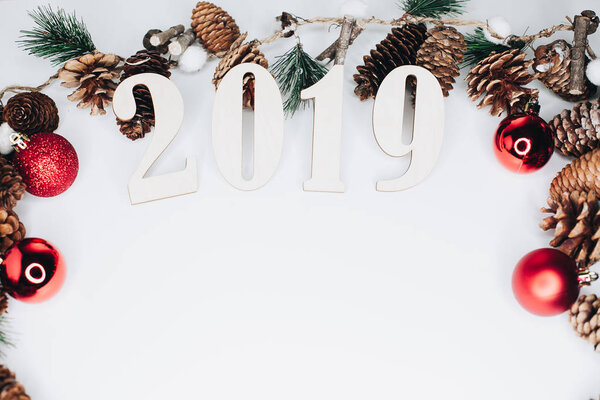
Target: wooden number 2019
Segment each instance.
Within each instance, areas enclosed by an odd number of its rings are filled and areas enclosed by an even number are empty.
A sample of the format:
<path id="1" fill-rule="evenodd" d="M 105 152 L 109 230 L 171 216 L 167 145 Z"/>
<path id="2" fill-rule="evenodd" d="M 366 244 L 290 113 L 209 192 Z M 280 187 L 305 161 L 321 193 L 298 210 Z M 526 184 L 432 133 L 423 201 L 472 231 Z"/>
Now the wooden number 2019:
<path id="1" fill-rule="evenodd" d="M 282 153 L 284 116 L 281 96 L 275 81 L 267 70 L 255 64 L 241 64 L 232 69 L 222 81 L 216 95 L 213 113 L 213 149 L 219 169 L 226 180 L 240 190 L 255 190 L 266 184 L 276 171 Z M 411 165 L 404 175 L 397 179 L 377 182 L 377 191 L 398 191 L 407 189 L 423 181 L 432 171 L 439 156 L 443 135 L 444 108 L 442 92 L 436 78 L 426 69 L 415 66 L 402 66 L 393 71 L 382 83 L 375 102 L 373 117 L 374 134 L 378 144 L 385 153 L 393 157 L 411 155 Z M 119 85 L 114 96 L 114 111 L 119 119 L 128 120 L 134 117 L 136 108 L 133 90 L 136 85 L 145 85 L 149 90 L 153 99 L 156 124 L 149 147 L 129 183 L 130 201 L 134 204 L 190 193 L 197 191 L 197 167 L 195 158 L 188 157 L 184 171 L 150 177 L 144 177 L 156 160 L 176 136 L 183 121 L 183 101 L 177 88 L 169 79 L 155 74 L 140 74 L 129 78 Z M 302 92 L 302 99 L 315 99 L 311 178 L 304 183 L 304 191 L 344 192 L 344 185 L 340 179 L 342 124 L 342 106 L 344 65 L 336 65 L 320 82 Z M 253 176 L 246 180 L 242 173 L 242 96 L 244 76 L 253 75 L 255 87 Z M 406 80 L 410 76 L 416 77 L 417 82 L 413 137 L 410 144 L 402 143 L 403 113 Z"/>

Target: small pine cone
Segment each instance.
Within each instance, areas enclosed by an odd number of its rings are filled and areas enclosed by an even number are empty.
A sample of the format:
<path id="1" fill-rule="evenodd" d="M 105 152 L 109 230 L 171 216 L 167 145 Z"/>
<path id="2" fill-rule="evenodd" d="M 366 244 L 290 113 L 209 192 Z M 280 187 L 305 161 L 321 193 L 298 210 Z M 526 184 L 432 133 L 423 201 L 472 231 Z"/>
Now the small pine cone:
<path id="1" fill-rule="evenodd" d="M 24 388 L 21 384 L 16 381 L 16 377 L 14 373 L 4 366 L 0 365 L 0 400 L 30 400 L 30 397 L 26 393 Z"/>
<path id="2" fill-rule="evenodd" d="M 26 186 L 23 182 L 22 178 L 11 163 L 7 161 L 4 157 L 0 157 L 0 208 L 3 208 L 11 210 L 15 207 L 17 203 L 22 197 L 24 195 Z"/>
<path id="3" fill-rule="evenodd" d="M 460 75 L 460 70 L 459 63 L 461 63 L 464 57 L 463 53 L 466 49 L 466 44 L 463 35 L 453 27 L 445 26 L 437 26 L 427 31 L 427 38 L 417 52 L 416 60 L 416 64 L 429 70 L 438 80 L 442 88 L 444 96 L 447 97 L 452 89 L 455 82 L 455 78 Z"/>
<path id="4" fill-rule="evenodd" d="M 27 92 L 18 94 L 9 99 L 3 112 L 3 118 L 14 131 L 28 135 L 31 135 L 43 132 L 53 132 L 57 129 L 59 122 L 58 110 L 54 101 L 48 96 L 39 92 Z"/>
<path id="5" fill-rule="evenodd" d="M 553 133 L 556 150 L 562 154 L 567 156 L 578 157 L 600 146 L 600 101 L 596 99 L 591 102 L 587 101 L 575 104 L 572 110 L 563 110 L 560 114 L 556 115 L 550 123 Z"/>
<path id="6" fill-rule="evenodd" d="M 11 210 L 0 209 L 0 254 L 4 254 L 13 244 L 24 239 L 26 232 L 24 225 L 19 220 L 19 218 L 15 212 Z"/>
<path id="7" fill-rule="evenodd" d="M 600 149 L 595 149 L 578 158 L 563 168 L 563 169 L 553 180 L 550 187 L 550 195 L 552 199 L 559 201 L 563 193 L 568 193 L 576 191 L 583 192 L 591 192 L 600 193 Z"/>
<path id="8" fill-rule="evenodd" d="M 120 62 L 120 58 L 113 54 L 104 54 L 96 51 L 68 61 L 59 72 L 59 77 L 63 82 L 61 85 L 68 88 L 78 88 L 67 98 L 72 101 L 79 101 L 77 107 L 83 109 L 91 107 L 91 115 L 102 115 L 106 114 L 105 108 L 111 103 L 117 84 L 114 80 L 119 78 L 121 70 L 118 66 Z"/>
<path id="9" fill-rule="evenodd" d="M 220 55 L 228 51 L 240 35 L 240 31 L 235 21 L 229 14 L 219 7 L 209 2 L 198 2 L 193 12 L 191 26 L 200 42 L 204 46 L 207 51 Z"/>
<path id="10" fill-rule="evenodd" d="M 417 52 L 426 39 L 426 27 L 422 24 L 408 24 L 401 27 L 393 28 L 390 34 L 373 50 L 371 50 L 370 55 L 363 57 L 364 65 L 357 67 L 358 74 L 354 74 L 354 79 L 357 84 L 355 90 L 355 94 L 362 100 L 375 97 L 381 84 L 387 75 L 396 68 L 403 65 L 415 65 L 417 61 Z"/>
<path id="11" fill-rule="evenodd" d="M 600 306 L 600 299 L 595 295 L 581 295 L 577 301 L 572 305 L 569 311 L 569 320 L 579 337 L 583 338 L 593 345 L 596 351 L 600 351 L 600 316 L 599 312 Z"/>
<path id="12" fill-rule="evenodd" d="M 145 134 L 150 132 L 151 128 L 155 123 L 155 118 L 152 98 L 149 90 L 144 86 L 136 86 L 132 92 L 136 101 L 136 113 L 132 120 L 127 121 L 123 121 L 117 118 L 117 124 L 120 125 L 120 131 L 127 137 L 132 140 L 143 138 Z M 160 55 L 159 51 L 155 50 L 142 50 L 126 60 L 121 78 L 121 82 L 134 75 L 145 73 L 155 73 L 169 78 L 171 74 L 170 69 L 169 61 Z"/>
<path id="13" fill-rule="evenodd" d="M 478 63 L 469 73 L 466 79 L 468 87 L 467 93 L 472 101 L 476 101 L 481 97 L 483 97 L 477 108 L 482 108 L 486 106 L 491 106 L 490 115 L 499 116 L 505 111 L 509 113 L 522 111 L 530 100 L 538 95 L 538 90 L 525 88 L 522 86 L 529 83 L 534 79 L 529 70 L 533 60 L 525 61 L 526 54 L 516 48 L 499 53 L 493 53 Z"/>
<path id="14" fill-rule="evenodd" d="M 9 302 L 8 294 L 2 289 L 0 287 L 0 315 L 6 313 L 8 308 Z"/>
<path id="15" fill-rule="evenodd" d="M 217 89 L 221 81 L 230 70 L 236 66 L 243 63 L 254 63 L 268 69 L 268 62 L 262 52 L 258 49 L 256 41 L 243 43 L 247 36 L 247 33 L 240 36 L 231 47 L 231 48 L 219 63 L 215 72 L 213 80 L 213 83 Z M 255 90 L 254 81 L 254 77 L 250 76 L 245 76 L 243 82 L 243 106 L 249 108 L 254 108 L 254 94 Z"/>
<path id="16" fill-rule="evenodd" d="M 598 198 L 595 192 L 584 193 L 575 191 L 568 193 L 563 193 L 558 200 L 552 198 L 548 199 L 549 208 L 544 208 L 541 212 L 554 214 L 543 220 L 539 227 L 546 231 L 554 229 L 554 239 L 550 242 L 551 246 L 556 248 L 575 260 L 580 267 L 588 267 L 600 260 L 600 245 L 598 241 L 600 237 L 600 213 L 598 207 Z"/>
<path id="17" fill-rule="evenodd" d="M 596 88 L 586 77 L 584 91 L 581 95 L 572 95 L 570 92 L 571 62 L 571 52 L 572 46 L 564 40 L 557 40 L 549 44 L 539 46 L 535 51 L 535 58 L 533 66 L 534 70 L 538 73 L 538 79 L 547 87 L 562 98 L 568 101 L 574 102 L 588 99 L 596 93 Z M 586 58 L 586 64 L 590 61 Z"/>

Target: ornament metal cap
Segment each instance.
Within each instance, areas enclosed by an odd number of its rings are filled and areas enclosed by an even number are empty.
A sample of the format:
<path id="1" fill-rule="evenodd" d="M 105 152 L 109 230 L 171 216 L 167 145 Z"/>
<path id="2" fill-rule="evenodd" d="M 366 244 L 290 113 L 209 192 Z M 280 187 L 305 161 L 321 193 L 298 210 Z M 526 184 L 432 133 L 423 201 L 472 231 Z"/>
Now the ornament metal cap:
<path id="1" fill-rule="evenodd" d="M 579 286 L 581 287 L 588 286 L 589 286 L 595 281 L 599 279 L 599 275 L 595 272 L 592 271 L 588 268 L 580 268 L 577 270 Z"/>
<path id="2" fill-rule="evenodd" d="M 540 107 L 539 102 L 537 97 L 532 97 L 526 105 L 525 108 L 525 113 L 532 115 L 538 115 L 540 110 Z"/>
<path id="3" fill-rule="evenodd" d="M 10 135 L 9 139 L 12 146 L 16 152 L 18 152 L 27 148 L 27 144 L 30 140 L 28 136 L 18 133 L 15 132 Z"/>

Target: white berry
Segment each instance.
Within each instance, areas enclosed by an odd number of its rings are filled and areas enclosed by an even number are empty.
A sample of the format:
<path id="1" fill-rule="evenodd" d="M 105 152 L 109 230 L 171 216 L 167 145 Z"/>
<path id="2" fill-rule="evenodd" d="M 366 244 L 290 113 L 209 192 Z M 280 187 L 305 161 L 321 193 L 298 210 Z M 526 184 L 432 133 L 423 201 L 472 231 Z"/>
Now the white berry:
<path id="1" fill-rule="evenodd" d="M 368 6 L 366 2 L 362 0 L 348 0 L 343 3 L 340 8 L 340 15 L 344 16 L 348 15 L 357 18 L 366 18 L 367 16 Z"/>
<path id="2" fill-rule="evenodd" d="M 512 32 L 511 27 L 507 20 L 504 17 L 498 16 L 491 18 L 487 20 L 488 27 L 504 39 L 511 35 Z M 484 29 L 484 34 L 487 40 L 494 43 L 499 44 L 504 44 L 504 40 L 493 37 L 487 29 Z"/>
<path id="3" fill-rule="evenodd" d="M 14 151 L 11 140 L 11 136 L 16 135 L 16 132 L 6 123 L 0 125 L 0 154 L 4 155 L 8 155 Z"/>
<path id="4" fill-rule="evenodd" d="M 594 84 L 596 86 L 600 86 L 600 59 L 596 59 L 591 61 L 587 64 L 586 75 L 590 82 Z"/>
<path id="5" fill-rule="evenodd" d="M 204 48 L 198 45 L 193 45 L 188 48 L 179 59 L 178 65 L 181 70 L 188 73 L 192 73 L 200 71 L 206 63 L 208 58 L 208 54 Z"/>

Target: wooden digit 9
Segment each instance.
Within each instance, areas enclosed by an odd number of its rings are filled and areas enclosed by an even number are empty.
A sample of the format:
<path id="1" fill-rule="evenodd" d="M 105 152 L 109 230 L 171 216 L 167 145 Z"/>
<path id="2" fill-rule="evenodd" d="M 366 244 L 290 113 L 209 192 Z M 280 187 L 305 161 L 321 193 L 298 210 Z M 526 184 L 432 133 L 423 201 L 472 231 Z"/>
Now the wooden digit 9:
<path id="1" fill-rule="evenodd" d="M 115 114 L 119 119 L 127 121 L 133 118 L 136 112 L 136 103 L 133 94 L 134 87 L 138 85 L 146 86 L 151 94 L 154 108 L 155 120 L 155 129 L 151 136 L 150 143 L 137 169 L 131 177 L 128 185 L 131 204 L 136 204 L 192 193 L 198 191 L 197 163 L 194 157 L 187 157 L 185 169 L 182 171 L 149 177 L 144 177 L 151 167 L 177 135 L 182 124 L 184 115 L 184 104 L 180 93 L 176 86 L 167 78 L 157 74 L 146 73 L 133 76 L 127 79 L 120 84 L 115 92 L 113 99 L 113 109 Z"/>
<path id="2" fill-rule="evenodd" d="M 377 191 L 388 192 L 405 190 L 416 185 L 425 179 L 432 171 L 438 159 L 442 146 L 444 123 L 444 108 L 443 95 L 438 81 L 429 71 L 424 68 L 416 66 L 403 66 L 397 68 L 386 77 L 378 91 L 374 107 L 373 124 L 375 137 L 381 149 L 387 154 L 393 157 L 401 157 L 411 153 L 411 163 L 406 173 L 398 179 L 377 182 Z M 417 79 L 414 122 L 412 143 L 408 144 L 403 143 L 402 136 L 404 117 L 404 105 L 406 80 L 409 76 L 413 76 Z"/>

